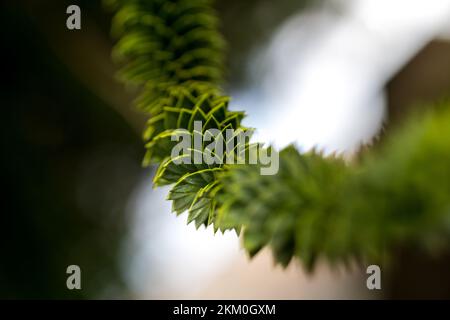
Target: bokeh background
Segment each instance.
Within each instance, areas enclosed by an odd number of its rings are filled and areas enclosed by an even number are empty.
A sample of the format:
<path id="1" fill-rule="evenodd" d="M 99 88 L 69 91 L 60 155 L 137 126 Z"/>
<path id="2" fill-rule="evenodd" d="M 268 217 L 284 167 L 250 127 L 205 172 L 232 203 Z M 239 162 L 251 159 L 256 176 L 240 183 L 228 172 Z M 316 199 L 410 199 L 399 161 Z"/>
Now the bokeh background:
<path id="1" fill-rule="evenodd" d="M 306 274 L 296 261 L 285 270 L 274 265 L 269 252 L 263 251 L 251 262 L 240 248 L 238 237 L 232 232 L 214 235 L 213 231 L 186 226 L 186 216 L 176 217 L 170 213 L 170 203 L 164 200 L 167 189 L 152 189 L 151 180 L 154 169 L 140 167 L 144 151 L 140 133 L 147 117 L 133 108 L 132 102 L 137 90 L 120 84 L 115 77 L 117 67 L 111 60 L 110 13 L 103 8 L 101 1 L 83 0 L 4 1 L 0 4 L 1 74 L 0 88 L 2 155 L 0 162 L 2 189 L 0 224 L 0 298 L 50 298 L 211 299 L 252 298 L 281 299 L 415 297 L 423 293 L 410 291 L 407 284 L 420 282 L 437 296 L 449 295 L 448 288 L 432 286 L 433 281 L 450 284 L 449 263 L 419 259 L 421 269 L 413 268 L 418 259 L 407 252 L 399 252 L 398 264 L 389 275 L 383 273 L 383 290 L 376 292 L 366 290 L 364 265 L 332 270 L 322 263 L 313 274 Z M 258 129 L 256 139 L 282 147 L 293 141 L 303 150 L 316 146 L 328 152 L 340 151 L 351 157 L 364 144 L 401 122 L 412 109 L 450 94 L 450 0 L 216 0 L 216 6 L 228 44 L 226 89 L 234 98 L 231 107 L 248 113 L 244 124 Z M 66 27 L 66 7 L 71 4 L 79 4 L 82 14 L 82 30 L 69 31 Z M 82 290 L 67 290 L 66 285 L 66 267 L 72 264 L 80 265 L 82 272 Z"/>

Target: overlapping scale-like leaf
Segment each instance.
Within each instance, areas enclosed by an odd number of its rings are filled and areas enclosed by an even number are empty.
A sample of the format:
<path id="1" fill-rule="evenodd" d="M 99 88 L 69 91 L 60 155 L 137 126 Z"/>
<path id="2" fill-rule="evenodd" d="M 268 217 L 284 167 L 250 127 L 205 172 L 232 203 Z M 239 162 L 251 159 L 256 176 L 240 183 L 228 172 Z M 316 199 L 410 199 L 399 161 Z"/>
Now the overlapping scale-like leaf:
<path id="1" fill-rule="evenodd" d="M 222 80 L 223 58 L 222 50 L 224 43 L 221 36 L 217 31 L 217 19 L 212 9 L 209 0 L 195 0 L 191 1 L 173 0 L 109 0 L 119 8 L 113 22 L 112 31 L 114 35 L 120 39 L 114 49 L 113 56 L 124 65 L 119 75 L 130 83 L 145 86 L 137 102 L 140 108 L 153 114 L 160 113 L 163 106 L 172 106 L 187 93 L 195 96 L 195 91 L 203 93 L 209 91 L 218 93 L 218 85 Z"/>
<path id="2" fill-rule="evenodd" d="M 172 209 L 178 214 L 188 210 L 188 222 L 195 221 L 196 226 L 214 224 L 215 231 L 221 227 L 215 221 L 217 202 L 214 195 L 220 186 L 217 179 L 217 174 L 223 171 L 228 159 L 235 161 L 241 157 L 245 157 L 251 149 L 249 141 L 252 131 L 242 127 L 239 132 L 247 133 L 247 139 L 237 139 L 236 133 L 228 134 L 227 130 L 232 128 L 229 124 L 222 128 L 216 120 L 210 120 L 214 115 L 221 116 L 228 113 L 222 106 L 211 108 L 206 116 L 203 111 L 198 113 L 202 116 L 196 119 L 207 120 L 199 132 L 192 129 L 190 120 L 186 127 L 193 131 L 179 129 L 164 131 L 176 136 L 179 131 L 189 136 L 191 144 L 183 153 L 164 158 L 155 175 L 154 184 L 158 186 L 175 184 L 169 194 L 168 199 L 173 201 Z M 210 129 L 217 129 L 221 129 L 213 138 L 212 142 L 205 138 L 210 135 Z M 196 137 L 202 143 L 196 148 L 192 142 Z M 201 161 L 195 161 L 196 156 Z M 215 123 L 212 127 L 207 124 Z M 234 118 L 234 113 L 229 114 Z M 211 159 L 208 163 L 207 157 Z"/>

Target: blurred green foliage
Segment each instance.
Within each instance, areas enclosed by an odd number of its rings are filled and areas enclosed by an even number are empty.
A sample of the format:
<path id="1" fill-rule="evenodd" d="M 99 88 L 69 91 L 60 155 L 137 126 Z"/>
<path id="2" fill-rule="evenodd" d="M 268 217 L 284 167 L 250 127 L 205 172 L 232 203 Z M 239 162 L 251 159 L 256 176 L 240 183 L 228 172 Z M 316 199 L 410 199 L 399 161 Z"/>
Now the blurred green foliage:
<path id="1" fill-rule="evenodd" d="M 224 191 L 223 195 L 229 207 L 229 219 L 233 223 L 244 226 L 244 246 L 252 256 L 266 245 L 270 245 L 278 262 L 286 266 L 293 256 L 298 256 L 307 269 L 312 269 L 318 259 L 322 258 L 332 263 L 350 262 L 355 259 L 372 263 L 389 263 L 393 249 L 408 246 L 427 254 L 435 255 L 449 250 L 450 234 L 450 99 L 437 104 L 434 111 L 416 114 L 387 138 L 378 150 L 365 150 L 357 162 L 346 163 L 335 156 L 325 157 L 315 152 L 300 154 L 291 146 L 281 152 L 279 175 L 261 177 L 257 166 L 241 166 L 229 171 L 223 178 Z"/>

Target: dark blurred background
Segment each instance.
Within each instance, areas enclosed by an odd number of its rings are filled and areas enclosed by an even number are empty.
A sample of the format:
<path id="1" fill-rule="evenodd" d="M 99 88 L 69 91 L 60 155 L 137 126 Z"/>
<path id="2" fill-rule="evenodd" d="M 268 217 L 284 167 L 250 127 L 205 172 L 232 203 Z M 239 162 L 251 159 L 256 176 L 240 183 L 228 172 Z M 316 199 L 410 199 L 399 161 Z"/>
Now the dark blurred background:
<path id="1" fill-rule="evenodd" d="M 126 295 L 126 288 L 119 269 L 118 254 L 121 242 L 128 230 L 125 217 L 126 200 L 143 171 L 139 164 L 143 153 L 138 132 L 96 92 L 71 71 L 67 57 L 58 54 L 77 56 L 80 51 L 94 52 L 95 48 L 79 47 L 65 27 L 65 1 L 2 3 L 0 11 L 0 31 L 2 42 L 2 88 L 0 92 L 0 102 L 2 106 L 2 149 L 1 166 L 3 190 L 0 220 L 0 298 L 86 298 L 100 296 L 110 297 Z M 82 272 L 83 290 L 66 290 L 66 267 L 72 264 L 80 265 Z M 100 13 L 100 7 L 86 0 L 82 5 L 85 10 L 96 14 Z M 101 13 L 98 26 L 104 26 L 107 35 L 107 21 Z M 51 44 L 53 32 L 62 34 Z M 60 47 L 61 52 L 55 52 L 54 46 Z M 57 19 L 50 25 L 52 18 Z"/>

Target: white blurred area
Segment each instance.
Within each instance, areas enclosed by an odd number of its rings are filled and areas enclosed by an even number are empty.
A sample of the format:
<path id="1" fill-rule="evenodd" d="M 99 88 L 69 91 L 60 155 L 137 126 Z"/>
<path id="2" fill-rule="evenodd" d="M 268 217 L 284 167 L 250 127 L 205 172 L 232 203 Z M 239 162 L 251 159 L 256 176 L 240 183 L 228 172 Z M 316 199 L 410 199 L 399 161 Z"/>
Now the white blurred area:
<path id="1" fill-rule="evenodd" d="M 233 262 L 233 258 L 241 254 L 237 236 L 233 231 L 228 231 L 224 234 L 219 232 L 214 236 L 213 230 L 202 227 L 197 230 L 193 223 L 187 226 L 187 215 L 176 216 L 171 210 L 171 202 L 164 200 L 170 188 L 160 188 L 152 190 L 150 179 L 146 179 L 136 193 L 130 211 L 134 212 L 132 225 L 134 231 L 129 244 L 123 251 L 127 255 L 124 259 L 127 279 L 138 298 L 156 298 L 163 299 L 187 298 L 194 294 L 199 294 L 206 284 L 211 282 L 220 271 L 229 267 Z"/>
<path id="2" fill-rule="evenodd" d="M 350 153 L 356 150 L 361 143 L 369 141 L 379 131 L 385 116 L 385 100 L 383 90 L 388 80 L 413 56 L 432 39 L 441 34 L 448 37 L 450 28 L 450 0 L 343 0 L 330 1 L 291 17 L 274 33 L 271 41 L 249 60 L 249 71 L 251 83 L 246 90 L 232 91 L 233 101 L 232 108 L 246 111 L 248 115 L 244 124 L 258 129 L 255 140 L 274 144 L 280 148 L 292 142 L 304 151 L 316 146 L 328 152 L 339 151 Z M 195 230 L 193 225 L 186 227 L 186 214 L 176 218 L 170 211 L 170 203 L 164 200 L 168 189 L 151 190 L 149 178 L 137 193 L 132 205 L 135 231 L 126 250 L 125 267 L 130 285 L 137 298 L 267 298 L 373 298 L 365 289 L 365 275 L 355 267 L 352 271 L 332 271 L 322 264 L 312 276 L 304 273 L 298 263 L 294 263 L 286 270 L 274 266 L 268 251 L 263 252 L 250 262 L 239 247 L 239 240 L 234 233 L 213 235 L 213 230 Z"/>
<path id="3" fill-rule="evenodd" d="M 294 142 L 303 149 L 310 149 L 315 146 L 328 152 L 337 151 L 353 152 L 363 142 L 369 142 L 379 130 L 383 122 L 385 105 L 383 89 L 387 81 L 411 58 L 436 35 L 450 28 L 450 0 L 346 0 L 342 1 L 328 1 L 331 5 L 312 9 L 290 19 L 277 31 L 268 47 L 255 57 L 256 63 L 252 66 L 253 82 L 257 85 L 249 92 L 238 92 L 236 102 L 236 110 L 241 105 L 248 109 L 247 125 L 258 129 L 256 140 L 274 144 L 280 148 Z"/>

